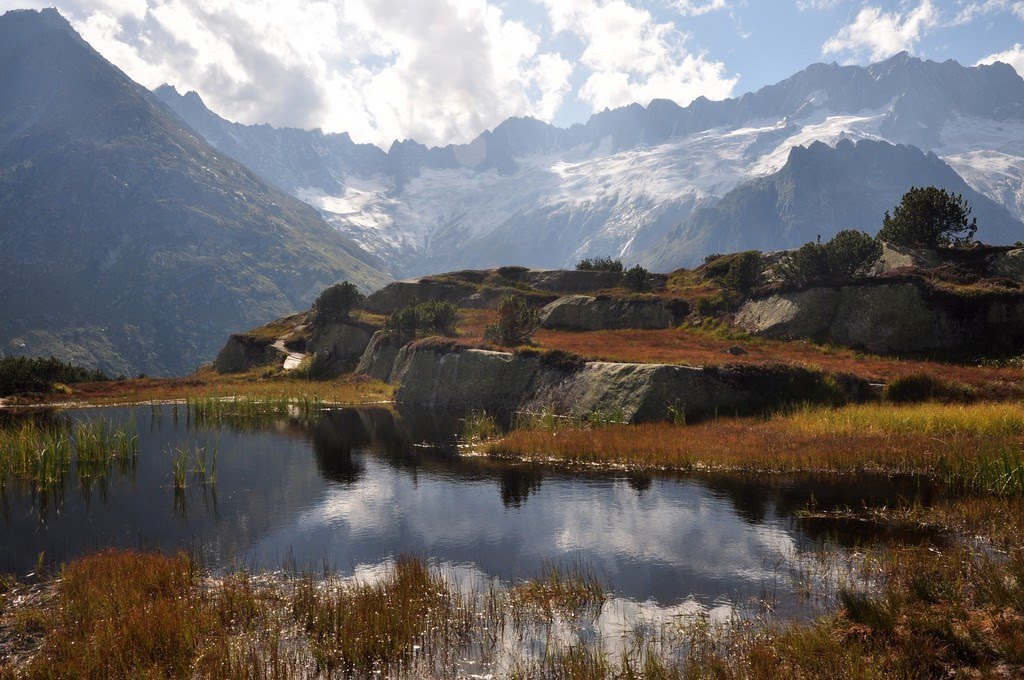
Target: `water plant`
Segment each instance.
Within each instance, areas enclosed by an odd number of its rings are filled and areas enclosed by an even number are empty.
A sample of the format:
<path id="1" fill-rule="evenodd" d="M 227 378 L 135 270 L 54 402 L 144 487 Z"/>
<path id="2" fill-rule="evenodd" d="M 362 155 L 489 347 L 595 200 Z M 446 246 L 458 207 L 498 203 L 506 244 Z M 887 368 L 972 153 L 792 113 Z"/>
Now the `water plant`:
<path id="1" fill-rule="evenodd" d="M 468 444 L 483 442 L 498 436 L 500 432 L 495 416 L 484 411 L 473 411 L 461 420 L 460 440 Z"/>
<path id="2" fill-rule="evenodd" d="M 195 442 L 186 441 L 169 448 L 168 453 L 171 462 L 173 485 L 175 489 L 179 491 L 186 488 L 190 477 L 197 478 L 203 486 L 215 486 L 217 481 L 217 462 L 219 455 L 219 446 L 216 442 L 212 447 L 207 443 L 201 445 Z"/>
<path id="3" fill-rule="evenodd" d="M 296 396 L 255 396 L 237 395 L 232 397 L 188 396 L 185 400 L 188 417 L 193 423 L 215 422 L 225 420 L 241 421 L 248 420 L 275 419 L 289 417 L 308 419 L 318 416 L 326 405 L 317 394 L 304 394 Z"/>

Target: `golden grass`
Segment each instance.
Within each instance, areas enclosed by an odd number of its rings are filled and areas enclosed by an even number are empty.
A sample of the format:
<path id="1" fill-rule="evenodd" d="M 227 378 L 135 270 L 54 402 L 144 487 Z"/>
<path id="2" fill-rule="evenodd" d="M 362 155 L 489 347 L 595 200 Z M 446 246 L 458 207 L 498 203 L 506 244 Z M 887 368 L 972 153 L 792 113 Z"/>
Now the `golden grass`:
<path id="1" fill-rule="evenodd" d="M 248 373 L 222 375 L 208 369 L 185 378 L 148 378 L 74 385 L 70 394 L 40 396 L 34 395 L 30 402 L 56 406 L 73 405 L 122 405 L 152 402 L 180 401 L 190 398 L 197 399 L 239 397 L 277 400 L 302 395 L 315 395 L 324 402 L 335 404 L 353 404 L 376 403 L 390 400 L 394 392 L 394 387 L 364 376 L 347 375 L 332 381 L 314 381 L 295 379 L 258 369 Z M 19 405 L 19 401 L 11 400 L 11 405 Z"/>
<path id="2" fill-rule="evenodd" d="M 841 472 L 876 471 L 958 476 L 978 472 L 977 466 L 958 469 L 956 465 L 997 460 L 1012 452 L 1011 462 L 1021 459 L 1024 440 L 1024 412 L 1020 404 L 983 404 L 965 405 L 905 405 L 871 404 L 832 409 L 804 409 L 767 419 L 746 418 L 722 419 L 689 426 L 659 423 L 588 428 L 575 427 L 555 431 L 515 430 L 484 448 L 491 456 L 538 462 L 554 461 L 578 465 L 617 466 L 652 469 L 769 471 L 774 472 L 817 471 Z"/>

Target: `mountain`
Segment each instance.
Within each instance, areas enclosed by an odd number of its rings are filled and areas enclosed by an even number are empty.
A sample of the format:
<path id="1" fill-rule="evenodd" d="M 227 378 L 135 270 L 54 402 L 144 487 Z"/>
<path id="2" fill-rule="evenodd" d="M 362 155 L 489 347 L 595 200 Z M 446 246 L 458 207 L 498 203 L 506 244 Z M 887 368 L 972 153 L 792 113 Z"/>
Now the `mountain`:
<path id="1" fill-rule="evenodd" d="M 538 267 L 570 266 L 582 257 L 609 254 L 646 265 L 659 261 L 662 244 L 698 208 L 710 206 L 742 183 L 777 172 L 787 163 L 791 149 L 821 141 L 833 146 L 843 139 L 866 139 L 913 145 L 939 156 L 972 188 L 1006 207 L 1016 218 L 1024 217 L 1024 80 L 1007 64 L 965 67 L 953 61 L 923 61 L 903 53 L 868 67 L 816 64 L 779 83 L 731 100 L 715 101 L 699 98 L 685 108 L 664 99 L 597 113 L 585 123 L 562 129 L 528 118 L 511 118 L 467 144 L 430 148 L 409 140 L 394 143 L 387 151 L 353 142 L 349 136 L 230 123 L 208 110 L 195 93 L 180 94 L 166 85 L 155 93 L 216 147 L 256 169 L 264 178 L 321 210 L 327 221 L 380 258 L 397 275 L 514 263 Z M 685 262 L 701 258 L 700 241 L 692 241 Z M 900 195 L 911 185 L 896 176 L 894 183 Z"/>
<path id="2" fill-rule="evenodd" d="M 778 172 L 739 185 L 714 204 L 697 208 L 686 220 L 663 239 L 651 264 L 662 271 L 698 263 L 698 253 L 727 252 L 753 248 L 767 250 L 794 248 L 819 237 L 825 241 L 842 229 L 853 228 L 873 234 L 881 227 L 882 215 L 897 204 L 908 186 L 937 186 L 964 196 L 979 224 L 978 238 L 989 243 L 1011 243 L 1024 236 L 1024 224 L 1001 205 L 971 188 L 952 168 L 933 153 L 925 154 L 915 147 L 868 140 L 853 142 L 845 138 L 832 147 L 821 142 L 792 148 L 787 162 Z"/>
<path id="3" fill-rule="evenodd" d="M 212 358 L 226 334 L 308 306 L 317 291 L 337 280 L 349 279 L 369 290 L 386 282 L 371 256 L 326 224 L 315 210 L 276 188 L 204 141 L 157 99 L 94 51 L 55 10 L 7 12 L 0 17 L 0 272 L 0 354 L 50 354 L 112 373 L 181 374 Z"/>

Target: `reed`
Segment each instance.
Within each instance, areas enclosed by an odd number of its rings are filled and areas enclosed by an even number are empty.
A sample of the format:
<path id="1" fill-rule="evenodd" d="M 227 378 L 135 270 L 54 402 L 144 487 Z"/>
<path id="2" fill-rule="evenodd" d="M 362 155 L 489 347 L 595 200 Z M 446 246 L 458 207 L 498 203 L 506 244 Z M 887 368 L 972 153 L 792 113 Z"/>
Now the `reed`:
<path id="1" fill-rule="evenodd" d="M 208 443 L 200 445 L 199 443 L 187 441 L 168 448 L 168 456 L 171 462 L 173 485 L 176 490 L 182 490 L 187 487 L 189 479 L 198 479 L 203 486 L 215 486 L 217 481 L 217 463 L 219 455 L 219 446 L 216 442 L 212 446 Z"/>
<path id="2" fill-rule="evenodd" d="M 497 437 L 500 433 L 496 418 L 485 411 L 473 411 L 461 420 L 460 438 L 464 444 L 471 444 L 483 442 Z"/>
<path id="3" fill-rule="evenodd" d="M 292 602 L 293 617 L 309 637 L 311 653 L 317 664 L 330 675 L 338 671 L 363 675 L 399 670 L 412 666 L 415 652 L 425 655 L 444 654 L 446 650 L 461 646 L 470 630 L 472 611 L 454 588 L 419 559 L 400 558 L 378 583 L 348 585 L 329 580 L 321 584 L 311 577 L 301 578 L 296 584 Z"/>
<path id="4" fill-rule="evenodd" d="M 80 479 L 87 480 L 105 477 L 115 464 L 122 473 L 128 471 L 137 460 L 139 450 L 138 437 L 133 420 L 123 426 L 118 426 L 109 419 L 97 418 L 77 421 L 70 427 L 74 444 L 76 468 Z"/>
<path id="5" fill-rule="evenodd" d="M 115 468 L 124 475 L 134 468 L 139 452 L 138 437 L 133 420 L 122 425 L 105 418 L 50 422 L 28 420 L 15 427 L 0 428 L 0 486 L 14 479 L 46 488 L 63 483 L 71 471 L 73 462 L 79 479 L 87 481 L 103 479 Z"/>
<path id="6" fill-rule="evenodd" d="M 232 397 L 188 396 L 185 401 L 188 416 L 192 422 L 199 423 L 226 421 L 234 421 L 276 419 L 290 417 L 310 419 L 319 415 L 325 406 L 324 402 L 318 395 L 302 394 L 296 396 L 256 396 L 236 395 Z"/>
<path id="7" fill-rule="evenodd" d="M 524 606 L 539 612 L 549 619 L 558 614 L 596 618 L 607 598 L 607 594 L 602 583 L 589 563 L 579 560 L 573 560 L 566 563 L 553 562 L 544 564 L 539 575 L 513 587 L 510 592 L 513 606 Z"/>
<path id="8" fill-rule="evenodd" d="M 17 427 L 0 428 L 0 490 L 11 480 L 19 480 L 42 486 L 57 484 L 65 478 L 70 468 L 72 459 L 72 444 L 65 430 L 57 426 L 39 423 L 35 421 L 27 421 Z"/>

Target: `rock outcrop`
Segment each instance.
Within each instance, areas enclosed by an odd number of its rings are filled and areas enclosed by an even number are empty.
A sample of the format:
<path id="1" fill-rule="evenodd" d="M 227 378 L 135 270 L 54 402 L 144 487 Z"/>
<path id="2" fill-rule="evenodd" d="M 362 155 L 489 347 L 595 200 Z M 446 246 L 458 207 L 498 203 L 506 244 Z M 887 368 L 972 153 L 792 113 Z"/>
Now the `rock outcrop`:
<path id="1" fill-rule="evenodd" d="M 1017 248 L 1015 249 L 999 253 L 994 256 L 990 265 L 990 270 L 993 275 L 1007 278 L 1015 281 L 1019 283 L 1024 283 L 1024 248 Z"/>
<path id="2" fill-rule="evenodd" d="M 671 307 L 665 301 L 654 298 L 621 299 L 599 296 L 572 295 L 560 298 L 544 307 L 540 314 L 540 323 L 542 328 L 581 331 L 628 329 L 665 329 L 675 326 L 687 312 L 677 304 Z"/>
<path id="3" fill-rule="evenodd" d="M 463 308 L 494 308 L 503 294 L 513 292 L 526 295 L 535 303 L 545 304 L 559 295 L 590 293 L 620 285 L 622 277 L 621 272 L 566 270 L 542 270 L 511 266 L 490 270 L 469 270 L 394 282 L 368 296 L 364 307 L 372 312 L 389 313 L 406 306 L 414 299 L 420 302 L 433 301 L 449 302 Z M 652 284 L 656 287 L 664 286 L 667 279 L 666 275 L 652 274 Z"/>
<path id="4" fill-rule="evenodd" d="M 943 262 L 938 252 L 932 250 L 899 245 L 886 242 L 882 242 L 882 252 L 879 258 L 871 268 L 871 276 L 878 276 L 909 267 L 924 269 L 928 269 L 940 266 Z"/>
<path id="5" fill-rule="evenodd" d="M 341 324 L 331 324 L 320 330 L 316 334 L 306 346 L 307 351 L 322 356 L 331 363 L 339 366 L 360 358 L 371 340 L 373 331 L 371 327 L 354 322 Z"/>
<path id="6" fill-rule="evenodd" d="M 525 355 L 414 342 L 400 347 L 385 334 L 375 334 L 356 371 L 399 385 L 395 397 L 398 402 L 438 408 L 504 410 L 538 410 L 548 406 L 565 413 L 584 414 L 597 411 L 621 413 L 625 420 L 633 422 L 664 419 L 670 406 L 683 409 L 689 419 L 716 413 L 753 413 L 782 403 L 853 398 L 866 393 L 867 386 L 852 380 L 837 395 L 835 385 L 822 374 L 805 369 L 779 366 L 699 368 L 672 365 L 589 362 L 568 365 L 541 355 Z"/>
<path id="7" fill-rule="evenodd" d="M 257 366 L 266 365 L 283 362 L 287 354 L 274 347 L 272 341 L 255 338 L 246 334 L 232 334 L 214 360 L 213 367 L 216 371 L 223 374 L 245 372 Z"/>
<path id="8" fill-rule="evenodd" d="M 959 351 L 984 352 L 1010 350 L 1019 351 L 1024 341 L 1024 295 L 981 294 L 969 297 L 935 291 L 918 281 L 887 281 L 883 279 L 860 284 L 776 294 L 744 303 L 735 320 L 739 327 L 753 334 L 779 339 L 809 338 L 833 341 L 840 344 L 882 354 L 892 354 L 937 351 Z"/>

